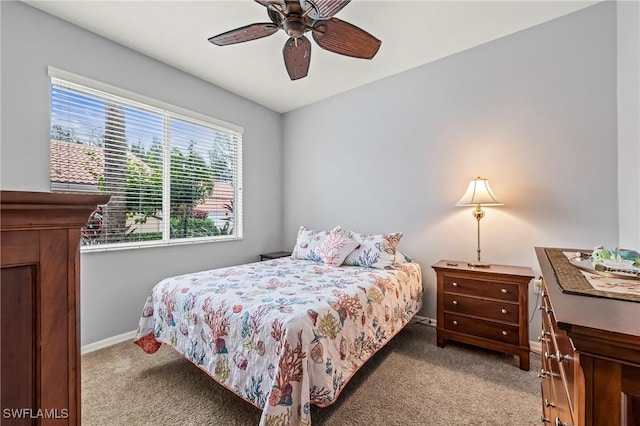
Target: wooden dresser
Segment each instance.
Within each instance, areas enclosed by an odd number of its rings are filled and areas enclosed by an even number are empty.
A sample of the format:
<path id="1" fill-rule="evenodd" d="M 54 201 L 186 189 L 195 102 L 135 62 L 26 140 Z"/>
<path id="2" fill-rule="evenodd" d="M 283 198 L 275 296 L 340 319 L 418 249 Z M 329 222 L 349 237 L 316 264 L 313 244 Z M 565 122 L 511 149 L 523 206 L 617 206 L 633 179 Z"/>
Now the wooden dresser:
<path id="1" fill-rule="evenodd" d="M 471 344 L 519 356 L 520 369 L 530 370 L 530 353 L 528 323 L 528 285 L 533 276 L 532 268 L 501 265 L 492 265 L 487 268 L 479 268 L 469 267 L 467 262 L 459 261 L 442 260 L 432 266 L 437 275 L 437 346 L 444 347 L 449 339 Z"/>
<path id="2" fill-rule="evenodd" d="M 1 263 L 0 296 L 0 423 L 10 425 L 80 424 L 80 363 L 79 254 L 80 230 L 98 204 L 105 204 L 110 197 L 103 195 L 0 191 L 0 259 Z"/>
<path id="3" fill-rule="evenodd" d="M 536 252 L 543 276 L 543 292 L 541 308 L 542 333 L 539 339 L 542 345 L 542 369 L 540 373 L 543 411 L 542 422 L 554 425 L 603 426 L 640 426 L 640 303 L 636 302 L 564 293 L 558 283 L 558 278 L 544 249 L 537 247 Z"/>

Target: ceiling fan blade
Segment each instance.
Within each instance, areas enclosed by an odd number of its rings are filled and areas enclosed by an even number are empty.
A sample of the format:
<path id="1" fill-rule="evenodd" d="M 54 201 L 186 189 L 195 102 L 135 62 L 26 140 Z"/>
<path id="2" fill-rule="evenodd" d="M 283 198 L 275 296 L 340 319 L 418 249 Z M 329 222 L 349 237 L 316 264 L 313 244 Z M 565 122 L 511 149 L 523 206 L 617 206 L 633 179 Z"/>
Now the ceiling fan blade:
<path id="1" fill-rule="evenodd" d="M 310 12 L 308 16 L 314 20 L 327 19 L 332 17 L 349 3 L 351 0 L 300 0 L 301 5 L 304 10 L 307 10 L 310 5 L 314 10 Z"/>
<path id="2" fill-rule="evenodd" d="M 312 32 L 314 39 L 318 45 L 324 49 L 340 54 L 357 58 L 370 59 L 375 56 L 382 42 L 367 32 L 345 21 L 334 18 L 325 21 L 320 21 L 315 24 Z"/>
<path id="3" fill-rule="evenodd" d="M 310 41 L 304 36 L 297 39 L 291 38 L 284 44 L 283 53 L 285 65 L 286 68 L 291 80 L 299 79 L 307 76 L 310 63 L 311 47 Z"/>
<path id="4" fill-rule="evenodd" d="M 253 40 L 269 36 L 277 32 L 280 28 L 279 26 L 272 23 L 255 23 L 219 34 L 208 39 L 211 43 L 222 46 L 244 42 Z"/>

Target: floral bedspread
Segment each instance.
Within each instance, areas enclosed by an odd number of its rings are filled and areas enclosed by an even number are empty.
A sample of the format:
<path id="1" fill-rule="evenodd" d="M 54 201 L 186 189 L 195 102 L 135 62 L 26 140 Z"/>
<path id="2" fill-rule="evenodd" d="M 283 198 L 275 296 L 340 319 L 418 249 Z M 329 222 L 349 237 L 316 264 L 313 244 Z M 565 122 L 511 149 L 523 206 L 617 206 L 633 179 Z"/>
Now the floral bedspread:
<path id="1" fill-rule="evenodd" d="M 311 425 L 310 404 L 325 406 L 332 404 L 353 374 L 412 318 L 422 306 L 423 289 L 420 266 L 415 263 L 406 263 L 391 269 L 374 269 L 352 266 L 333 267 L 310 261 L 281 258 L 270 261 L 253 263 L 178 276 L 163 280 L 155 286 L 144 305 L 135 342 L 149 353 L 155 352 L 163 342 L 168 344 L 223 385 L 262 410 L 260 425 Z"/>

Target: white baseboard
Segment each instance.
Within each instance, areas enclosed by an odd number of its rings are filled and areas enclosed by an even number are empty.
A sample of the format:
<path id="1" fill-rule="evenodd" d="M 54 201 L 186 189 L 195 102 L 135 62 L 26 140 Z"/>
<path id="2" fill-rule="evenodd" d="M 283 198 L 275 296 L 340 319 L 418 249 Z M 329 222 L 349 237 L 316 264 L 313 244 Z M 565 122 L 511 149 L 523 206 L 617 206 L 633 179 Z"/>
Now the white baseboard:
<path id="1" fill-rule="evenodd" d="M 438 326 L 437 325 L 436 320 L 428 317 L 418 316 L 420 315 L 416 315 L 413 317 L 413 321 L 420 324 L 427 325 L 434 327 Z"/>
<path id="2" fill-rule="evenodd" d="M 128 332 L 115 336 L 92 343 L 85 345 L 81 346 L 81 354 L 84 354 L 108 347 L 109 346 L 129 340 L 133 340 L 138 330 L 134 330 L 129 332 Z"/>
<path id="3" fill-rule="evenodd" d="M 542 347 L 541 342 L 535 341 L 530 341 L 530 348 L 531 352 L 534 352 L 538 354 L 542 354 Z"/>

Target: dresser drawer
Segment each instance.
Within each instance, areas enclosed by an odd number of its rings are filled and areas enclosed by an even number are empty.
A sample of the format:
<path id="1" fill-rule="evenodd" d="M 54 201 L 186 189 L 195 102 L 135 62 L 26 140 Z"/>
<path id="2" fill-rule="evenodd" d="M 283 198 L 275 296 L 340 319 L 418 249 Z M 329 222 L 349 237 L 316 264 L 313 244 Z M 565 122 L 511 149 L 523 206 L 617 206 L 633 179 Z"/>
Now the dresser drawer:
<path id="1" fill-rule="evenodd" d="M 489 319 L 513 323 L 517 325 L 519 320 L 519 305 L 512 303 L 482 299 L 454 294 L 444 293 L 444 310 L 453 313 L 468 315 Z"/>
<path id="2" fill-rule="evenodd" d="M 549 423 L 557 416 L 557 412 L 555 408 L 555 403 L 552 402 L 555 401 L 555 396 L 553 393 L 553 389 L 551 385 L 551 378 L 548 374 L 546 375 L 542 375 L 545 370 L 543 369 L 541 373 L 541 385 L 542 407 L 543 418 L 548 420 L 544 423 Z"/>
<path id="3" fill-rule="evenodd" d="M 550 405 L 551 410 L 554 414 L 553 420 L 558 419 L 558 424 L 574 425 L 572 414 L 573 406 L 574 356 L 571 343 L 565 333 L 558 329 L 554 312 L 550 307 L 549 301 L 543 298 L 541 315 L 543 336 L 547 336 L 542 341 L 542 366 L 548 373 L 548 386 L 550 390 L 549 394 L 554 396 L 547 401 L 543 400 L 543 404 Z"/>
<path id="4" fill-rule="evenodd" d="M 573 403 L 575 396 L 574 388 L 576 380 L 576 370 L 578 363 L 577 357 L 578 355 L 574 350 L 572 343 L 568 336 L 562 331 L 557 328 L 557 324 L 553 318 L 553 323 L 552 338 L 554 342 L 555 350 L 555 357 L 554 361 L 559 365 L 560 373 L 563 379 L 566 388 L 565 391 L 567 393 L 569 401 L 569 407 L 573 410 Z"/>
<path id="5" fill-rule="evenodd" d="M 552 328 L 547 315 L 543 312 L 541 316 L 541 324 L 542 322 L 541 334 L 538 339 L 541 343 L 550 345 L 554 345 L 553 340 L 553 335 Z"/>
<path id="6" fill-rule="evenodd" d="M 444 328 L 451 331 L 477 336 L 500 342 L 514 345 L 518 345 L 519 339 L 519 327 L 514 325 L 503 324 L 491 321 L 468 317 L 460 315 L 445 313 L 444 316 L 445 321 Z"/>
<path id="7" fill-rule="evenodd" d="M 560 364 L 556 358 L 556 354 L 550 352 L 551 348 L 547 351 L 543 352 L 543 356 L 548 360 L 547 364 L 550 372 L 550 381 L 551 393 L 554 398 L 547 403 L 552 404 L 555 409 L 557 418 L 558 418 L 561 424 L 574 425 L 571 412 L 571 406 L 568 393 L 566 388 L 567 384 L 561 372 Z"/>
<path id="8" fill-rule="evenodd" d="M 569 360 L 573 359 L 574 355 L 574 349 L 571 341 L 564 331 L 560 330 L 557 325 L 553 312 L 549 316 L 552 326 L 551 332 L 552 334 L 556 350 L 566 357 L 563 359 Z"/>
<path id="9" fill-rule="evenodd" d="M 444 278 L 444 292 L 452 293 L 456 293 L 468 295 L 509 301 L 518 302 L 518 284 L 514 283 L 489 281 L 445 275 Z"/>
<path id="10" fill-rule="evenodd" d="M 573 384 L 575 380 L 576 354 L 572 343 L 566 333 L 558 328 L 554 312 L 545 296 L 542 302 L 542 312 L 541 316 L 542 322 L 542 330 L 545 336 L 550 339 L 550 347 L 549 352 L 555 355 L 554 359 L 558 363 L 560 372 L 566 384 L 566 390 L 569 394 L 570 401 L 574 395 Z"/>
<path id="11" fill-rule="evenodd" d="M 550 363 L 550 359 L 544 356 L 545 353 L 550 353 L 554 350 L 552 344 L 548 341 L 543 341 L 541 347 L 541 351 L 542 355 L 541 360 L 542 373 L 548 380 L 550 382 L 552 380 L 551 375 L 552 373 Z M 548 387 L 552 386 L 549 382 Z"/>

